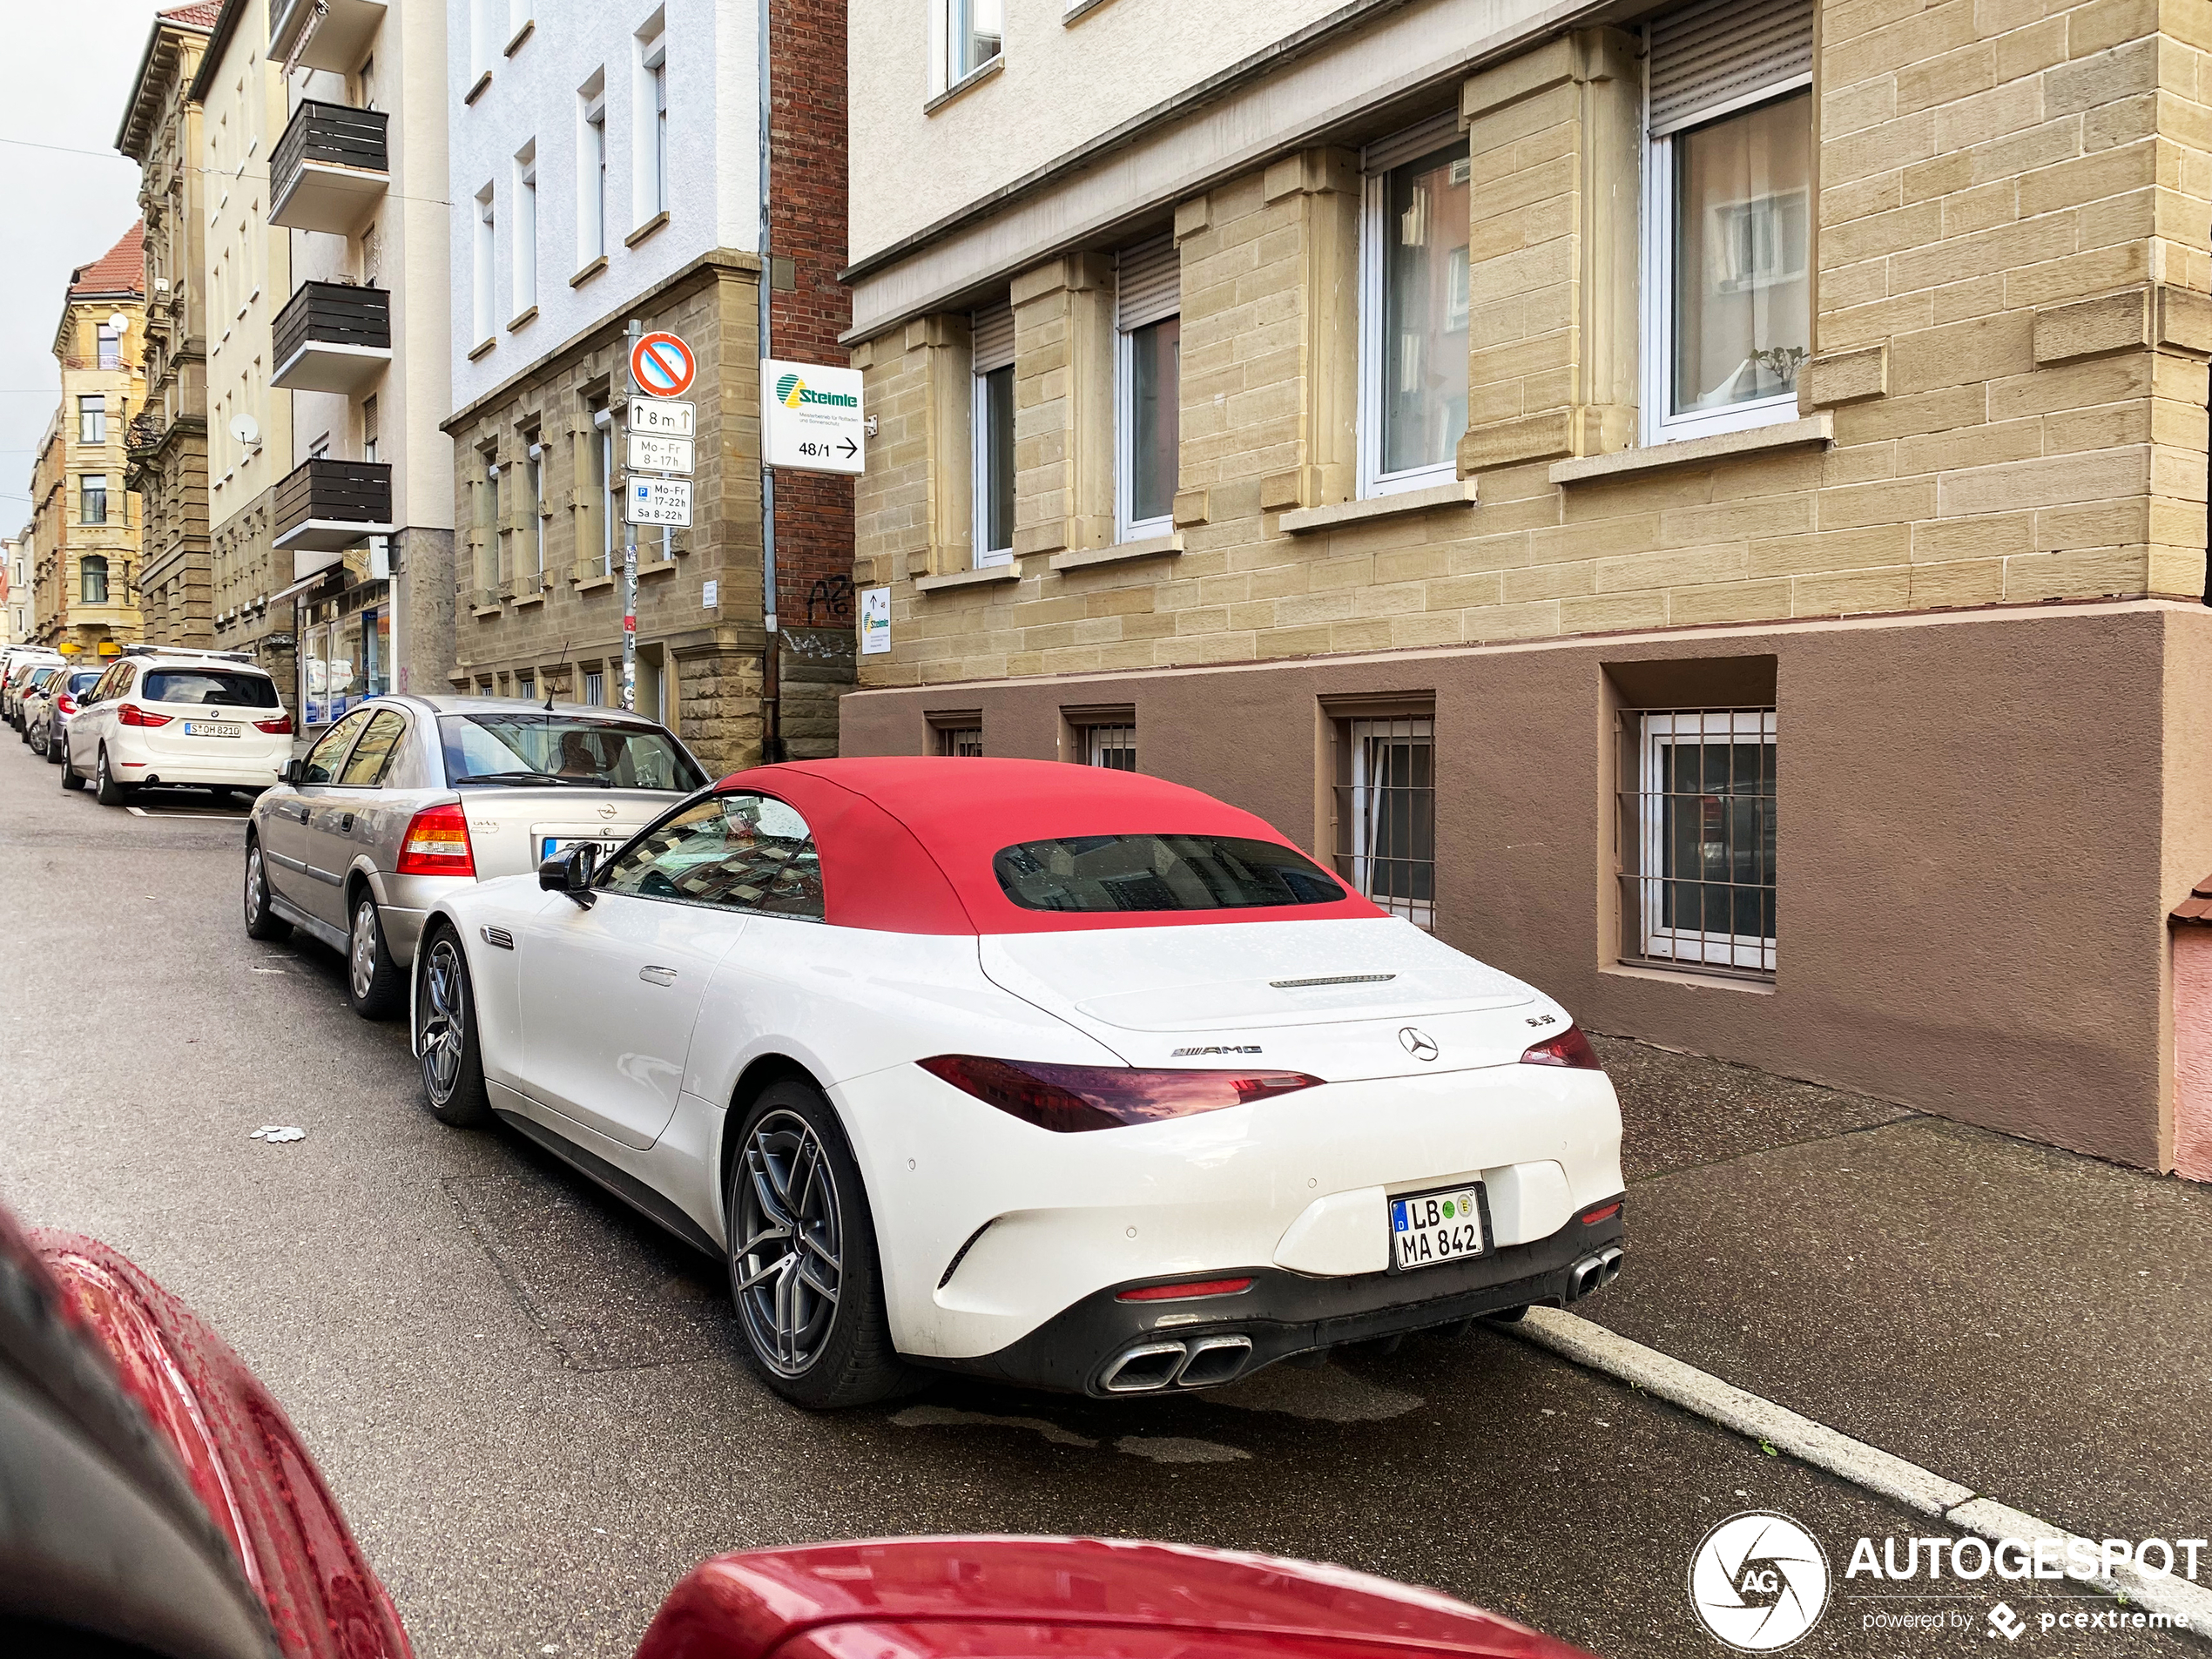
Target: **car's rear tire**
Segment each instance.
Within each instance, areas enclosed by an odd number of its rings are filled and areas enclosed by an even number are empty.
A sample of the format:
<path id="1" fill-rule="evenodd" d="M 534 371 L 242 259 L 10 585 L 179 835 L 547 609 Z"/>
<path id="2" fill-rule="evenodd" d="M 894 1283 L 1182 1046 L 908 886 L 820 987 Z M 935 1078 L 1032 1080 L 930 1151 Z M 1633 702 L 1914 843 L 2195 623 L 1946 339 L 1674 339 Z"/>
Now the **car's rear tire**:
<path id="1" fill-rule="evenodd" d="M 374 1022 L 388 1019 L 401 1007 L 407 992 L 404 973 L 394 961 L 386 942 L 376 903 L 372 894 L 364 888 L 357 896 L 354 907 L 347 955 L 347 993 L 349 1005 L 359 1016 Z"/>
<path id="2" fill-rule="evenodd" d="M 451 927 L 442 927 L 425 937 L 417 961 L 416 1045 L 421 1053 L 426 1106 L 441 1122 L 455 1128 L 488 1128 L 494 1121 L 484 1082 L 472 986 L 462 943 Z"/>
<path id="3" fill-rule="evenodd" d="M 871 1210 L 860 1172 L 833 1108 L 816 1088 L 793 1078 L 770 1085 L 743 1115 L 725 1197 L 731 1285 L 749 1354 L 771 1389 L 807 1410 L 833 1410 L 871 1403 L 922 1387 L 927 1379 L 900 1360 L 891 1340 Z"/>
<path id="4" fill-rule="evenodd" d="M 257 839 L 248 838 L 243 882 L 243 907 L 246 931 L 250 939 L 277 943 L 288 938 L 293 931 L 292 924 L 273 914 L 265 860 Z"/>
<path id="5" fill-rule="evenodd" d="M 77 772 L 64 747 L 60 764 L 62 767 L 61 784 L 64 791 L 82 791 L 85 786 L 85 779 Z"/>
<path id="6" fill-rule="evenodd" d="M 49 764 L 57 764 L 63 759 L 64 745 L 61 732 L 58 728 L 51 728 L 49 732 L 44 756 Z"/>
<path id="7" fill-rule="evenodd" d="M 113 778 L 110 767 L 106 751 L 103 744 L 98 752 L 96 763 L 96 796 L 100 805 L 106 806 L 122 806 L 127 802 L 132 792 L 132 786 L 121 784 Z"/>

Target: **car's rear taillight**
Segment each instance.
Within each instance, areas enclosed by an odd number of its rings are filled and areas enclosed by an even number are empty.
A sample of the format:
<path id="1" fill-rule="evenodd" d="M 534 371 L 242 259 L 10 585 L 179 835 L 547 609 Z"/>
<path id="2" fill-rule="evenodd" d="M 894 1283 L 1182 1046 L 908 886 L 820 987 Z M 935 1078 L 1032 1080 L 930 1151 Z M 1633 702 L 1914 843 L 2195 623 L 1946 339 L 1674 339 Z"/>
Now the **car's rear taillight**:
<path id="1" fill-rule="evenodd" d="M 126 702 L 121 705 L 117 714 L 119 725 L 135 727 L 158 727 L 170 724 L 173 717 L 155 714 L 143 709 L 134 704 Z"/>
<path id="2" fill-rule="evenodd" d="M 942 1055 L 919 1062 L 924 1069 L 988 1104 L 1042 1128 L 1056 1132 L 1079 1132 L 1150 1122 L 1237 1106 L 1316 1086 L 1324 1080 L 1297 1072 L 1130 1069 L 1015 1062 L 968 1055 Z"/>
<path id="3" fill-rule="evenodd" d="M 273 735 L 290 735 L 293 728 L 288 713 L 282 713 L 271 719 L 253 721 L 256 729 L 264 733 Z"/>
<path id="4" fill-rule="evenodd" d="M 64 692 L 57 695 L 55 700 L 56 711 L 64 715 L 73 715 L 77 711 L 76 702 L 70 695 Z"/>
<path id="5" fill-rule="evenodd" d="M 1602 1064 L 1587 1037 L 1577 1026 L 1570 1024 L 1564 1032 L 1526 1050 L 1520 1058 L 1521 1063 L 1602 1071 Z"/>
<path id="6" fill-rule="evenodd" d="M 424 809 L 415 815 L 407 827 L 396 866 L 397 874 L 475 876 L 473 853 L 465 813 L 460 805 L 450 803 Z"/>

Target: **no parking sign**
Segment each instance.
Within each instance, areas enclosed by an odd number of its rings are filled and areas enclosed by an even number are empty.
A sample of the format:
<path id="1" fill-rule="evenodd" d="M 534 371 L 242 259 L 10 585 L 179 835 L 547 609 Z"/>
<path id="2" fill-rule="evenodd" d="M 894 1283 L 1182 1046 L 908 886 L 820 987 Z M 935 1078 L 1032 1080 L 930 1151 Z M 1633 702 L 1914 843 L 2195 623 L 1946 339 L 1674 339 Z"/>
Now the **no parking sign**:
<path id="1" fill-rule="evenodd" d="M 696 362 L 690 347 L 679 337 L 665 331 L 645 334 L 631 349 L 630 362 L 633 382 L 638 391 L 654 398 L 678 398 L 691 386 L 696 374 Z"/>

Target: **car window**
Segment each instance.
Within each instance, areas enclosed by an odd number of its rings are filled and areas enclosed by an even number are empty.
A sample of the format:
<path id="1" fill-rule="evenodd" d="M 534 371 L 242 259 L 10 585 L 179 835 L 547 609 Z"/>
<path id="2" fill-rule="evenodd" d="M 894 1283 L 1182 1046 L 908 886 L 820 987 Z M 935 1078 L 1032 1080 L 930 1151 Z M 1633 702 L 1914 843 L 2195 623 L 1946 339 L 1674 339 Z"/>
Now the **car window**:
<path id="1" fill-rule="evenodd" d="M 717 796 L 691 805 L 630 845 L 610 864 L 600 885 L 610 892 L 814 920 L 824 917 L 819 855 L 804 817 L 785 803 L 762 795 L 744 793 Z"/>
<path id="2" fill-rule="evenodd" d="M 352 742 L 370 718 L 373 711 L 364 708 L 345 717 L 332 727 L 318 740 L 307 755 L 300 781 L 304 785 L 326 784 L 331 782 Z"/>
<path id="3" fill-rule="evenodd" d="M 348 759 L 337 781 L 345 786 L 374 786 L 381 783 L 405 730 L 405 720 L 395 710 L 376 710 Z"/>
<path id="4" fill-rule="evenodd" d="M 661 727 L 601 718 L 587 715 L 521 708 L 441 717 L 439 723 L 448 783 L 455 786 L 570 782 L 581 786 L 645 789 L 689 792 L 709 781 L 678 741 Z"/>
<path id="5" fill-rule="evenodd" d="M 102 678 L 102 671 L 78 671 L 71 674 L 66 687 L 67 693 L 82 700 L 89 691 Z"/>
<path id="6" fill-rule="evenodd" d="M 34 691 L 43 690 L 60 671 L 58 664 L 35 670 L 30 678 L 30 688 Z"/>
<path id="7" fill-rule="evenodd" d="M 148 700 L 160 703 L 261 708 L 278 707 L 280 699 L 273 682 L 268 676 L 250 671 L 196 669 L 157 669 L 148 672 L 143 693 Z"/>
<path id="8" fill-rule="evenodd" d="M 1185 911 L 1333 903 L 1346 898 L 1344 887 L 1293 848 L 1255 840 L 1211 835 L 1136 833 L 1075 837 L 1021 844 L 1001 849 L 994 859 L 994 873 L 1010 900 L 1024 908 L 1077 913 Z"/>

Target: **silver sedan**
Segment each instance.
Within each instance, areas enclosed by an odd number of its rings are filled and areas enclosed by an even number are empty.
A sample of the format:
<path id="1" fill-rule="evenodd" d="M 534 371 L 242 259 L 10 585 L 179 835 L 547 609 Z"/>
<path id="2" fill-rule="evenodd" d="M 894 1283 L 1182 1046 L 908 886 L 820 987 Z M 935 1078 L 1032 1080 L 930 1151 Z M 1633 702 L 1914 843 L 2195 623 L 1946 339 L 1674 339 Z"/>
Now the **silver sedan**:
<path id="1" fill-rule="evenodd" d="M 588 842 L 607 853 L 709 779 L 679 739 L 653 721 L 610 709 L 512 699 L 401 695 L 375 698 L 338 719 L 255 803 L 248 822 L 243 894 L 246 929 L 253 939 L 280 940 L 297 929 L 347 954 L 348 1001 L 364 1018 L 386 1018 L 401 1008 L 424 914 L 444 893 L 490 877 L 526 873 L 563 848 Z"/>

